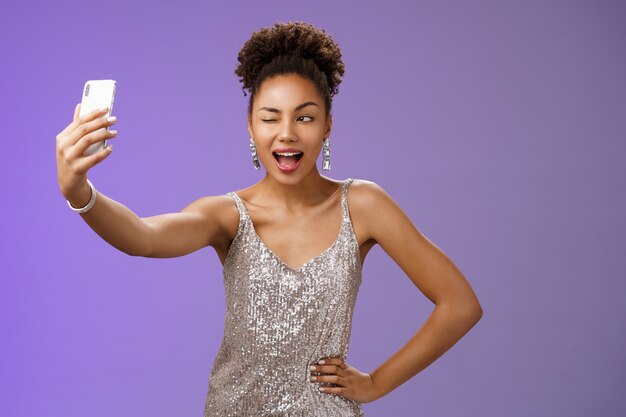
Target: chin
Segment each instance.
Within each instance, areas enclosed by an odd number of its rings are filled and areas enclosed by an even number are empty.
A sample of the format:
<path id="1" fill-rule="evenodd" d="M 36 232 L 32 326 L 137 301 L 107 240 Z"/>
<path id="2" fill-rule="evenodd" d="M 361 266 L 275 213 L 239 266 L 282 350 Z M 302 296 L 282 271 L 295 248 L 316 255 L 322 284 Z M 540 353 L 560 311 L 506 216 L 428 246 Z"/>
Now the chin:
<path id="1" fill-rule="evenodd" d="M 285 185 L 296 185 L 300 183 L 307 177 L 311 175 L 315 175 L 316 171 L 315 167 L 308 167 L 300 165 L 296 170 L 288 173 L 282 172 L 277 166 L 273 166 L 271 171 L 267 173 L 278 183 Z"/>

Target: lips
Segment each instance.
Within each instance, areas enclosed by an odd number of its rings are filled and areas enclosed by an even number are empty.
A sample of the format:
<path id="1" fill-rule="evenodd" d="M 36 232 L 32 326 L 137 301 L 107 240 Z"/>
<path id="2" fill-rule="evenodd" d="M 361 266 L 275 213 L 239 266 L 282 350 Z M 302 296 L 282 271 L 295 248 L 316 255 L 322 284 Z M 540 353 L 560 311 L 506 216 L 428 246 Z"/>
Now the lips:
<path id="1" fill-rule="evenodd" d="M 280 148 L 273 151 L 272 153 L 277 163 L 278 168 L 283 172 L 291 172 L 295 170 L 299 165 L 301 159 L 303 155 L 303 152 L 297 149 L 293 148 Z"/>
<path id="2" fill-rule="evenodd" d="M 273 155 L 280 165 L 286 166 L 291 165 L 296 162 L 300 160 L 303 154 L 302 152 L 297 153 L 293 152 L 280 152 L 282 153 L 273 152 Z"/>

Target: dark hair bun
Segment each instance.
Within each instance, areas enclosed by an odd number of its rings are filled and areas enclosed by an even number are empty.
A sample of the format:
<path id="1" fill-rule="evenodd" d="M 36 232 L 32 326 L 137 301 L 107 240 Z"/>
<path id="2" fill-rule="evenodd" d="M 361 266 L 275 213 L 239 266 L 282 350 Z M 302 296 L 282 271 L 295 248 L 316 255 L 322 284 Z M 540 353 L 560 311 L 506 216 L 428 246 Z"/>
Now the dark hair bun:
<path id="1" fill-rule="evenodd" d="M 239 64 L 235 71 L 243 85 L 242 89 L 247 90 L 253 94 L 258 86 L 258 78 L 265 66 L 280 56 L 299 57 L 313 62 L 325 76 L 329 95 L 335 95 L 338 91 L 338 87 L 345 69 L 340 50 L 330 35 L 326 33 L 323 29 L 319 29 L 310 24 L 302 22 L 289 22 L 285 23 L 277 22 L 271 27 L 263 28 L 253 33 L 251 37 L 244 45 L 238 55 Z"/>

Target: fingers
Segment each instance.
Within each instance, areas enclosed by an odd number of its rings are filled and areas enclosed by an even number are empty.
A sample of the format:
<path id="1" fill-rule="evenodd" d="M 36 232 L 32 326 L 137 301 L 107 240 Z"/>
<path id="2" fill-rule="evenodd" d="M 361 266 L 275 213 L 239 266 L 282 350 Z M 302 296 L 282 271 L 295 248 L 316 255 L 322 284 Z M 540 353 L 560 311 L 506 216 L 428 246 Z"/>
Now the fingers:
<path id="1" fill-rule="evenodd" d="M 107 131 L 107 127 L 115 123 L 115 118 L 107 120 L 102 118 L 108 110 L 107 108 L 93 111 L 80 117 L 81 103 L 75 106 L 72 122 L 56 137 L 56 156 L 59 185 L 63 193 L 76 189 L 89 169 L 109 156 L 113 150 L 110 145 L 90 155 L 84 155 L 85 150 L 91 145 L 99 141 L 116 137 L 117 131 Z"/>
<path id="2" fill-rule="evenodd" d="M 77 127 L 84 123 L 92 120 L 96 118 L 104 115 L 108 111 L 108 107 L 104 109 L 99 110 L 95 110 L 80 117 L 79 117 L 81 105 L 79 102 L 75 108 L 73 119 L 71 123 L 67 125 L 65 129 L 57 135 L 57 140 L 63 142 L 71 137 L 72 133 L 76 130 Z"/>
<path id="3" fill-rule="evenodd" d="M 359 402 L 368 402 L 379 397 L 374 388 L 372 376 L 368 373 L 364 373 L 349 365 L 340 357 L 334 358 L 324 358 L 311 366 L 311 383 L 318 383 L 317 389 L 325 394 L 331 394 L 336 395 Z"/>
<path id="4" fill-rule="evenodd" d="M 115 123 L 117 120 L 115 116 L 107 118 L 102 117 L 105 113 L 98 111 L 94 113 L 89 113 L 77 119 L 77 121 L 72 123 L 77 123 L 76 127 L 68 134 L 68 141 L 70 145 L 74 145 L 86 135 L 94 131 L 104 127 L 107 127 Z"/>
<path id="5" fill-rule="evenodd" d="M 110 145 L 93 154 L 88 156 L 81 159 L 81 161 L 76 163 L 75 170 L 78 173 L 85 173 L 94 166 L 96 165 L 109 156 L 112 152 L 112 145 Z"/>
<path id="6" fill-rule="evenodd" d="M 106 119 L 102 117 L 108 112 L 108 107 L 103 109 L 98 109 L 79 117 L 68 126 L 69 130 L 68 135 L 72 144 L 76 143 L 79 139 L 87 133 L 94 130 L 98 127 L 102 127 L 99 123 L 103 123 Z"/>
<path id="7" fill-rule="evenodd" d="M 319 361 L 310 367 L 312 383 L 318 382 L 319 383 L 333 384 L 336 386 L 323 385 L 319 387 L 319 390 L 325 393 L 334 394 L 342 394 L 345 389 L 345 381 L 344 377 L 346 376 L 345 370 L 347 365 L 342 358 L 338 357 L 334 358 L 325 358 Z"/>
<path id="8" fill-rule="evenodd" d="M 98 117 L 101 117 L 108 112 L 109 108 L 107 107 L 103 107 L 105 108 L 94 110 L 84 115 L 77 118 L 76 121 L 77 125 L 79 125 L 90 121 L 93 120 Z"/>
<path id="9" fill-rule="evenodd" d="M 342 367 L 338 365 L 315 365 L 315 370 L 311 372 L 315 372 L 329 374 L 335 374 L 341 376 L 345 375 L 345 368 Z"/>
<path id="10" fill-rule="evenodd" d="M 63 161 L 70 165 L 78 172 L 86 173 L 88 169 L 97 164 L 107 157 L 111 152 L 110 146 L 88 156 L 84 155 L 86 149 L 95 143 L 108 139 L 114 139 L 117 135 L 117 131 L 106 129 L 117 122 L 116 116 L 104 118 L 102 117 L 109 109 L 96 110 L 79 117 L 80 112 L 80 104 L 77 104 L 74 114 L 74 120 L 67 128 L 76 127 L 64 135 L 60 134 L 58 138 L 59 143 L 57 147 Z"/>
<path id="11" fill-rule="evenodd" d="M 343 395 L 345 392 L 345 388 L 342 386 L 338 387 L 326 386 L 319 386 L 319 391 L 329 394 Z"/>
<path id="12" fill-rule="evenodd" d="M 79 118 L 81 103 L 78 103 L 75 107 L 74 115 L 73 118 L 73 122 L 77 122 L 75 121 Z"/>
<path id="13" fill-rule="evenodd" d="M 347 366 L 341 358 L 327 358 L 316 362 L 318 363 L 310 366 L 311 375 L 318 376 L 319 373 L 328 374 L 333 374 L 342 377 L 345 375 L 345 371 L 344 371 Z"/>
<path id="14" fill-rule="evenodd" d="M 115 123 L 115 120 L 104 123 L 104 127 L 98 127 L 98 129 L 85 135 L 76 143 L 68 149 L 67 153 L 69 158 L 81 158 L 88 147 L 97 142 L 117 137 L 117 130 L 107 130 L 106 127 Z M 103 123 L 99 121 L 98 122 L 97 126 L 101 126 Z"/>
<path id="15" fill-rule="evenodd" d="M 328 358 L 325 358 L 317 362 L 317 364 L 321 365 L 321 368 L 324 368 L 324 366 L 335 366 L 344 369 L 348 366 L 347 365 L 344 360 L 340 357 L 332 357 Z M 328 369 L 332 369 L 330 368 L 325 368 Z"/>

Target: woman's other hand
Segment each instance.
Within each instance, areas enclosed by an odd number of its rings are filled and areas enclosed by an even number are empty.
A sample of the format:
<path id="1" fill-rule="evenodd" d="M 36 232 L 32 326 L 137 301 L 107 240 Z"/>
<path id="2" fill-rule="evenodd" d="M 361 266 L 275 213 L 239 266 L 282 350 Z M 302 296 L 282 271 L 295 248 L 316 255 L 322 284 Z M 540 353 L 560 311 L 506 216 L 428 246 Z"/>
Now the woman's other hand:
<path id="1" fill-rule="evenodd" d="M 330 358 L 326 358 L 313 365 L 316 369 L 310 369 L 311 375 L 311 383 L 317 383 L 322 382 L 335 384 L 339 386 L 333 387 L 320 385 L 320 391 L 324 393 L 340 395 L 344 397 L 360 403 L 366 403 L 371 402 L 379 398 L 372 378 L 369 373 L 364 373 L 346 363 L 342 358 L 338 357 Z M 316 374 L 321 372 L 323 375 Z"/>

